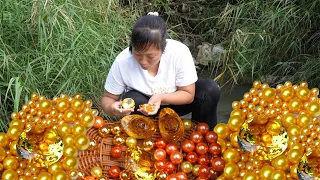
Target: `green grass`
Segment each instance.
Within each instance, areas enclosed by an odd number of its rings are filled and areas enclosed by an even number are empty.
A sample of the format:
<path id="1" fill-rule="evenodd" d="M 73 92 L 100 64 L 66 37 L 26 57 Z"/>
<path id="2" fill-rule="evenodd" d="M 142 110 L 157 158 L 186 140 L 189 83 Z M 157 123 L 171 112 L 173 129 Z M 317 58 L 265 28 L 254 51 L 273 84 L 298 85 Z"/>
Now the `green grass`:
<path id="1" fill-rule="evenodd" d="M 251 0 L 240 0 L 232 4 L 226 4 L 219 15 L 206 15 L 206 20 L 198 23 L 195 31 L 204 33 L 207 41 L 213 44 L 221 44 L 227 51 L 226 55 L 222 64 L 212 64 L 211 68 L 215 75 L 224 71 L 223 81 L 231 81 L 235 83 L 251 83 L 254 79 L 259 79 L 267 83 L 274 84 L 290 81 L 297 84 L 301 81 L 307 81 L 311 87 L 319 87 L 320 81 L 320 48 L 320 0 L 310 1 L 299 1 L 275 0 L 271 1 Z"/>
<path id="2" fill-rule="evenodd" d="M 7 0 L 1 3 L 0 10 L 0 109 L 0 131 L 5 131 L 7 128 L 7 124 L 10 119 L 10 114 L 23 104 L 25 97 L 29 98 L 32 92 L 38 92 L 48 98 L 62 94 L 72 95 L 79 93 L 86 99 L 92 99 L 97 107 L 103 92 L 103 87 L 107 73 L 115 57 L 124 47 L 128 46 L 129 40 L 129 35 L 133 22 L 137 19 L 137 14 L 125 8 L 120 8 L 117 1 L 107 1 L 97 0 L 87 1 L 67 0 L 49 1 Z M 15 84 L 15 78 L 20 78 L 21 86 L 18 93 Z"/>

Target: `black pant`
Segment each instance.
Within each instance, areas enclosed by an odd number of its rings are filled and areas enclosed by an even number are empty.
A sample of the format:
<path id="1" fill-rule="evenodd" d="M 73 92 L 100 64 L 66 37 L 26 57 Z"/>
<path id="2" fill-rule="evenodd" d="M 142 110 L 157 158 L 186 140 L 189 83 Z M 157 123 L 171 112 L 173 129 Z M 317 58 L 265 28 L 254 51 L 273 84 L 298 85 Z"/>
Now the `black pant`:
<path id="1" fill-rule="evenodd" d="M 192 120 L 200 122 L 204 122 L 208 124 L 211 130 L 213 130 L 213 128 L 217 123 L 217 108 L 218 102 L 220 98 L 220 88 L 214 80 L 200 79 L 195 83 L 196 88 L 194 99 L 192 103 L 183 105 L 161 105 L 158 114 L 162 108 L 168 107 L 172 109 L 180 116 L 182 116 L 192 112 Z M 149 97 L 135 90 L 131 90 L 125 94 L 123 98 L 132 98 L 135 102 L 136 106 L 135 107 L 135 114 L 142 114 L 137 111 L 139 105 L 143 104 L 148 103 Z"/>

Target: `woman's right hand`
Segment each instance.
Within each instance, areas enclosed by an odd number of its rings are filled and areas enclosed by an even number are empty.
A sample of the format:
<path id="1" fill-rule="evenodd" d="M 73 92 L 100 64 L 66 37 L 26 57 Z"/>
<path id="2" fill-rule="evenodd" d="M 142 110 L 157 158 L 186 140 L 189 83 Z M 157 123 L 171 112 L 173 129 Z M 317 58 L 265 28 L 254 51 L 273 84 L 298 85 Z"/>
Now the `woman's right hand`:
<path id="1" fill-rule="evenodd" d="M 134 108 L 127 109 L 123 109 L 122 107 L 122 103 L 121 101 L 117 101 L 115 102 L 111 105 L 111 109 L 114 116 L 119 116 L 124 117 L 122 116 L 130 115 L 133 111 L 134 113 Z"/>

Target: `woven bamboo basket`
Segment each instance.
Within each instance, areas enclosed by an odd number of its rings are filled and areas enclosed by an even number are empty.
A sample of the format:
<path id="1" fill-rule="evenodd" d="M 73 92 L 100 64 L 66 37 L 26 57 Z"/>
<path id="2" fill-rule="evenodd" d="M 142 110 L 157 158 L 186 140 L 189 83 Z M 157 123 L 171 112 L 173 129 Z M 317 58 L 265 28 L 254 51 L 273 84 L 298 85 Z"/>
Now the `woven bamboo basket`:
<path id="1" fill-rule="evenodd" d="M 111 134 L 104 138 L 99 136 L 98 129 L 93 127 L 88 129 L 87 135 L 91 140 L 95 140 L 97 144 L 95 148 L 91 150 L 86 150 L 79 153 L 78 157 L 79 163 L 79 167 L 80 171 L 86 175 L 90 175 L 91 168 L 96 166 L 100 166 L 103 172 L 103 177 L 108 177 L 108 172 L 111 166 L 118 166 L 122 169 L 125 169 L 125 160 L 127 147 L 125 145 L 121 145 L 122 150 L 122 154 L 120 158 L 113 158 L 111 155 L 111 150 L 114 145 L 113 140 L 114 135 Z M 193 121 L 192 128 L 184 133 L 182 140 L 190 139 L 190 134 L 197 129 L 197 122 Z M 153 136 L 154 141 L 161 136 L 158 125 L 158 121 L 155 120 L 156 127 L 156 131 Z M 197 178 L 191 173 L 188 174 L 188 179 L 194 180 Z M 121 122 L 116 122 L 112 123 L 110 122 L 106 122 L 107 125 L 113 125 Z M 127 133 L 122 133 L 121 136 L 128 137 Z M 137 140 L 140 145 L 142 144 L 143 140 Z M 181 152 L 180 144 L 178 141 L 177 144 Z M 177 170 L 180 170 L 180 167 L 178 165 Z M 187 154 L 183 153 L 184 157 Z"/>

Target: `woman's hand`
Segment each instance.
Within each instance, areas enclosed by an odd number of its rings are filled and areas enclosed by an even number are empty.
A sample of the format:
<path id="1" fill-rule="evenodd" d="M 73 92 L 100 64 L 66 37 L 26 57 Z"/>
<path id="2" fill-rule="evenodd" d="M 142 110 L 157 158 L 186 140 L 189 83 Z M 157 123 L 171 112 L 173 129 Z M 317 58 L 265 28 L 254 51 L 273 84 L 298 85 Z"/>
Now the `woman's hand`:
<path id="1" fill-rule="evenodd" d="M 145 108 L 139 108 L 138 111 L 145 115 L 153 115 L 157 114 L 158 111 L 160 107 L 162 100 L 162 95 L 160 94 L 155 94 L 151 96 L 148 102 L 148 104 L 152 105 L 154 109 L 154 111 L 152 112 L 147 112 L 143 109 Z"/>
<path id="2" fill-rule="evenodd" d="M 111 110 L 113 115 L 115 116 L 119 116 L 124 117 L 122 116 L 130 115 L 132 111 L 133 112 L 134 112 L 134 108 L 127 109 L 123 109 L 122 107 L 122 103 L 121 101 L 118 101 L 114 102 L 111 106 Z"/>

